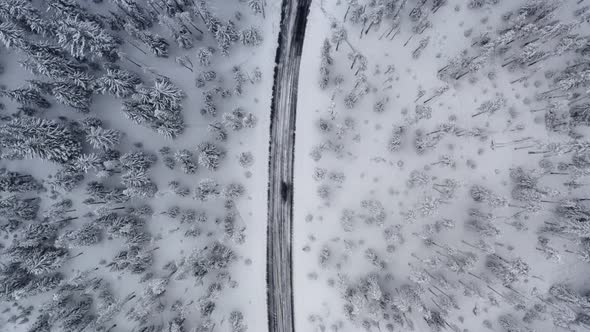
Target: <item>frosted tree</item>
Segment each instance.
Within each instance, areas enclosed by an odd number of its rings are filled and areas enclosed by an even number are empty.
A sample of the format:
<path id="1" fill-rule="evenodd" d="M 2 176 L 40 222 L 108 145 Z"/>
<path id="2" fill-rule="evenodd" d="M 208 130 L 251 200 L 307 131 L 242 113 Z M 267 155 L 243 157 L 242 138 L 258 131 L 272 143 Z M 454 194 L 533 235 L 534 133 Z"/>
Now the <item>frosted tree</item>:
<path id="1" fill-rule="evenodd" d="M 495 208 L 500 207 L 506 206 L 509 204 L 505 198 L 494 193 L 486 187 L 479 185 L 473 185 L 470 190 L 470 194 L 473 200 L 477 202 L 483 202 L 487 203 L 491 207 Z"/>
<path id="2" fill-rule="evenodd" d="M 147 324 L 151 315 L 155 313 L 160 313 L 165 310 L 164 299 L 164 294 L 168 285 L 169 281 L 168 279 L 158 278 L 149 281 L 145 287 L 141 295 L 138 299 L 136 305 L 132 306 L 126 314 L 126 317 L 143 325 Z"/>
<path id="3" fill-rule="evenodd" d="M 91 127 L 86 134 L 86 141 L 92 145 L 96 149 L 102 149 L 106 150 L 114 147 L 119 144 L 120 140 L 121 134 L 118 130 L 110 129 L 104 129 L 100 127 Z"/>
<path id="4" fill-rule="evenodd" d="M 0 199 L 0 212 L 4 218 L 10 219 L 11 218 L 15 218 L 23 220 L 33 220 L 37 215 L 39 208 L 40 200 L 37 198 L 21 198 L 15 195 L 9 195 L 11 196 L 4 197 Z"/>
<path id="5" fill-rule="evenodd" d="M 138 150 L 130 152 L 125 154 L 120 157 L 120 162 L 123 170 L 129 171 L 133 169 L 142 170 L 146 170 L 154 164 L 157 159 L 158 158 L 154 155 L 146 152 L 142 150 Z"/>
<path id="6" fill-rule="evenodd" d="M 344 42 L 348 42 L 347 39 L 347 32 L 345 28 L 341 26 L 333 25 L 332 26 L 332 32 L 330 40 L 333 44 L 336 44 L 335 50 L 338 51 L 341 42 L 346 41 Z"/>
<path id="7" fill-rule="evenodd" d="M 181 21 L 171 17 L 164 15 L 159 15 L 158 17 L 159 23 L 167 27 L 171 35 L 177 43 L 180 48 L 187 49 L 191 49 L 194 45 L 192 37 L 190 31 L 186 27 Z"/>
<path id="8" fill-rule="evenodd" d="M 37 44 L 29 43 L 23 50 L 27 57 L 19 63 L 26 69 L 37 75 L 43 75 L 56 80 L 61 80 L 67 78 L 74 84 L 87 89 L 94 84 L 94 78 L 87 72 L 87 68 L 74 59 L 69 57 L 58 47 L 45 43 Z"/>
<path id="9" fill-rule="evenodd" d="M 0 171 L 0 191 L 3 191 L 11 193 L 20 193 L 34 191 L 38 191 L 42 189 L 42 186 L 32 175 L 18 172 L 13 172 L 3 168 Z"/>
<path id="10" fill-rule="evenodd" d="M 179 135 L 184 129 L 184 121 L 181 114 L 182 108 L 182 102 L 185 96 L 184 92 L 174 85 L 167 79 L 163 78 L 159 78 L 154 82 L 154 86 L 150 88 L 144 87 L 139 87 L 136 93 L 132 95 L 132 99 L 124 102 L 123 111 L 129 119 L 138 124 L 147 126 L 167 137 L 173 138 Z"/>
<path id="11" fill-rule="evenodd" d="M 65 163 L 78 157 L 81 153 L 81 146 L 80 142 L 73 132 L 67 127 L 54 121 L 40 118 L 30 117 L 24 118 L 17 118 L 0 126 L 0 145 L 3 149 L 2 153 L 6 157 L 18 158 L 27 157 L 39 158 L 61 163 Z"/>
<path id="12" fill-rule="evenodd" d="M 59 19 L 79 19 L 85 21 L 91 21 L 96 23 L 101 24 L 102 22 L 99 16 L 90 13 L 83 7 L 80 4 L 73 0 L 48 0 L 47 3 L 50 11 L 53 11 Z"/>
<path id="13" fill-rule="evenodd" d="M 226 153 L 223 149 L 212 143 L 208 142 L 200 143 L 197 148 L 198 156 L 198 161 L 200 165 L 212 171 L 217 170 L 225 157 Z"/>
<path id="14" fill-rule="evenodd" d="M 506 100 L 502 97 L 497 97 L 497 98 L 485 102 L 480 105 L 477 110 L 477 113 L 473 114 L 472 117 L 475 117 L 484 114 L 492 115 L 496 112 L 504 107 L 506 103 Z"/>
<path id="15" fill-rule="evenodd" d="M 85 113 L 89 112 L 90 104 L 91 106 L 92 91 L 80 85 L 66 81 L 60 80 L 48 83 L 39 81 L 29 81 L 29 82 L 33 88 L 39 90 L 40 92 L 53 95 L 57 101 L 64 105 L 68 106 L 80 112 Z"/>
<path id="16" fill-rule="evenodd" d="M 231 325 L 232 332 L 246 332 L 247 330 L 247 326 L 244 322 L 244 318 L 243 314 L 239 311 L 232 311 L 229 317 L 229 321 Z"/>
<path id="17" fill-rule="evenodd" d="M 111 66 L 106 68 L 106 72 L 104 76 L 100 77 L 97 81 L 98 91 L 103 94 L 109 93 L 119 98 L 129 98 L 136 90 L 136 86 L 142 83 L 142 82 L 138 75 L 129 71 Z"/>
<path id="18" fill-rule="evenodd" d="M 333 63 L 333 59 L 330 53 L 332 47 L 330 41 L 326 38 L 322 46 L 321 51 L 320 79 L 319 84 L 322 89 L 326 88 L 329 82 L 330 78 L 330 72 L 329 68 Z"/>
<path id="19" fill-rule="evenodd" d="M 252 26 L 241 31 L 239 37 L 242 44 L 246 46 L 259 46 L 263 41 L 263 36 L 259 29 L 256 27 Z"/>
<path id="20" fill-rule="evenodd" d="M 23 266 L 32 274 L 37 275 L 41 275 L 57 271 L 65 262 L 68 256 L 68 250 L 61 248 L 57 248 L 51 245 L 41 244 L 31 247 L 21 246 L 19 245 L 8 248 L 7 253 L 10 260 L 14 262 L 21 262 Z"/>
<path id="21" fill-rule="evenodd" d="M 546 222 L 543 231 L 563 234 L 577 238 L 581 238 L 585 239 L 590 237 L 590 228 L 587 221 L 590 220 L 590 209 L 583 202 L 571 200 L 567 200 L 559 203 L 559 204 L 555 210 L 555 214 L 557 218 L 555 221 Z"/>
<path id="22" fill-rule="evenodd" d="M 129 200 L 129 197 L 123 193 L 125 188 L 119 187 L 110 188 L 105 186 L 105 185 L 95 181 L 92 181 L 86 184 L 86 194 L 90 197 L 84 201 L 88 204 L 124 203 Z"/>
<path id="23" fill-rule="evenodd" d="M 221 189 L 219 184 L 215 180 L 211 179 L 202 179 L 198 185 L 195 189 L 195 198 L 203 202 L 206 201 L 219 198 L 221 194 Z"/>
<path id="24" fill-rule="evenodd" d="M 468 4 L 468 8 L 473 9 L 477 9 L 485 6 L 486 5 L 493 5 L 497 4 L 500 0 L 470 0 Z"/>
<path id="25" fill-rule="evenodd" d="M 50 183 L 57 188 L 60 188 L 66 191 L 70 191 L 80 184 L 84 179 L 84 172 L 77 167 L 70 163 L 62 166 L 60 170 L 55 173 L 53 179 Z"/>
<path id="26" fill-rule="evenodd" d="M 434 149 L 439 142 L 444 138 L 445 134 L 444 132 L 438 131 L 431 133 L 425 133 L 421 131 L 417 131 L 414 140 L 414 147 L 418 154 L 422 154 L 430 150 Z"/>
<path id="27" fill-rule="evenodd" d="M 264 18 L 265 18 L 264 1 L 265 0 L 247 0 L 248 6 L 255 15 L 261 14 L 263 17 Z"/>
<path id="28" fill-rule="evenodd" d="M 495 254 L 486 256 L 486 266 L 497 278 L 501 280 L 504 285 L 509 285 L 514 282 L 517 281 L 523 277 L 527 277 L 530 270 L 530 266 L 526 262 L 519 258 L 512 260 L 507 260 Z"/>
<path id="29" fill-rule="evenodd" d="M 193 153 L 187 149 L 183 149 L 178 151 L 174 154 L 174 158 L 181 164 L 181 168 L 185 174 L 195 174 L 197 170 L 198 166 L 197 165 L 193 159 Z"/>
<path id="30" fill-rule="evenodd" d="M 152 53 L 159 57 L 167 57 L 168 53 L 169 45 L 165 38 L 162 37 L 147 30 L 140 30 L 128 23 L 124 25 L 125 29 L 130 35 L 144 43 L 149 49 Z"/>
<path id="31" fill-rule="evenodd" d="M 26 39 L 26 35 L 25 31 L 21 29 L 16 25 L 12 23 L 8 22 L 4 22 L 0 24 L 0 42 L 2 42 L 6 48 L 23 48 L 28 43 Z"/>
<path id="32" fill-rule="evenodd" d="M 201 47 L 197 52 L 197 57 L 199 61 L 199 64 L 204 67 L 207 67 L 211 65 L 211 59 L 215 51 L 213 48 L 207 47 Z"/>
<path id="33" fill-rule="evenodd" d="M 222 271 L 228 268 L 237 258 L 233 250 L 220 242 L 215 242 L 199 250 L 194 251 L 188 258 L 186 263 L 190 273 L 194 277 L 198 280 L 200 280 L 210 273 L 215 272 Z"/>
<path id="34" fill-rule="evenodd" d="M 385 221 L 386 215 L 385 210 L 381 202 L 377 200 L 361 200 L 361 206 L 367 214 L 363 214 L 362 217 L 367 224 L 375 224 L 379 226 L 383 226 Z"/>
<path id="35" fill-rule="evenodd" d="M 115 254 L 115 256 L 111 262 L 106 265 L 114 271 L 128 271 L 133 274 L 139 274 L 143 273 L 151 267 L 153 263 L 153 252 L 142 246 L 133 244 Z"/>
<path id="36" fill-rule="evenodd" d="M 153 20 L 152 16 L 148 12 L 148 10 L 135 0 L 112 0 L 117 6 L 120 12 L 122 12 L 127 20 L 128 19 L 136 28 L 141 29 L 146 29 L 152 26 Z"/>
<path id="37" fill-rule="evenodd" d="M 69 51 L 72 56 L 79 59 L 100 57 L 112 60 L 117 60 L 116 50 L 118 47 L 118 40 L 101 27 L 97 22 L 81 20 L 77 18 L 68 18 L 58 23 L 56 34 L 58 44 L 63 48 Z"/>
<path id="38" fill-rule="evenodd" d="M 87 223 L 78 229 L 73 231 L 68 231 L 60 236 L 56 242 L 56 245 L 71 248 L 79 247 L 90 246 L 94 245 L 98 243 L 102 240 L 102 232 L 100 228 L 96 224 L 92 223 Z"/>
<path id="39" fill-rule="evenodd" d="M 0 93 L 1 96 L 5 96 L 16 102 L 26 106 L 34 106 L 42 108 L 49 108 L 51 105 L 42 95 L 39 90 L 31 88 L 18 88 L 20 89 L 8 90 L 1 90 Z"/>
<path id="40" fill-rule="evenodd" d="M 399 151 L 402 145 L 404 136 L 405 136 L 405 127 L 401 126 L 395 126 L 392 132 L 391 138 L 389 140 L 387 148 L 389 152 L 395 152 Z"/>
<path id="41" fill-rule="evenodd" d="M 0 16 L 3 20 L 16 22 L 20 26 L 27 30 L 44 36 L 50 34 L 50 28 L 48 22 L 44 19 L 36 8 L 29 1 L 23 0 L 7 0 L 0 3 Z"/>
<path id="42" fill-rule="evenodd" d="M 223 113 L 223 124 L 227 127 L 235 131 L 238 131 L 245 127 L 248 128 L 253 128 L 257 122 L 255 116 L 251 113 L 247 113 L 241 108 L 236 108 L 230 113 Z"/>
<path id="43" fill-rule="evenodd" d="M 582 103 L 584 104 L 573 105 L 569 110 L 569 115 L 572 121 L 571 120 L 572 125 L 578 126 L 579 125 L 583 125 L 587 126 L 590 125 L 590 103 Z"/>

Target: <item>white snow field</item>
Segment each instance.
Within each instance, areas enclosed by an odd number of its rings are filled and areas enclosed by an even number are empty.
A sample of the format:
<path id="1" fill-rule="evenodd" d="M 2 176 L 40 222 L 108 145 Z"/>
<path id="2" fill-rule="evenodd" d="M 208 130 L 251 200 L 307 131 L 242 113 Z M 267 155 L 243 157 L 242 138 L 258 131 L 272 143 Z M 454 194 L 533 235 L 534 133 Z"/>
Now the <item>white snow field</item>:
<path id="1" fill-rule="evenodd" d="M 588 163 L 588 122 L 571 109 L 587 109 L 587 84 L 573 78 L 586 75 L 589 26 L 586 1 L 341 1 L 315 0 L 312 4 L 303 51 L 299 90 L 295 151 L 293 270 L 296 331 L 582 331 L 588 329 L 588 257 L 587 234 Z M 563 70 L 574 65 L 567 80 Z M 323 56 L 327 39 L 330 57 Z M 462 62 L 449 63 L 461 55 Z"/>

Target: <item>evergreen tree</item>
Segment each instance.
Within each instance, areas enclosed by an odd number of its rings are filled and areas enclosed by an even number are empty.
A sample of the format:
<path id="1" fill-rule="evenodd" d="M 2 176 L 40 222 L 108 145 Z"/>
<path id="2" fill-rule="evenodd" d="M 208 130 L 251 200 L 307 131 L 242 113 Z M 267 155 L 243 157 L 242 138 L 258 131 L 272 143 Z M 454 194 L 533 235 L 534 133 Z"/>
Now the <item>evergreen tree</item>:
<path id="1" fill-rule="evenodd" d="M 473 185 L 470 190 L 470 194 L 473 200 L 477 202 L 483 202 L 487 203 L 491 207 L 499 207 L 506 206 L 508 203 L 505 198 L 495 194 L 492 191 L 485 187 L 480 185 Z"/>
<path id="2" fill-rule="evenodd" d="M 91 144 L 95 149 L 101 149 L 106 150 L 114 147 L 119 144 L 121 135 L 119 131 L 112 129 L 104 129 L 100 127 L 91 127 L 89 131 L 87 132 L 86 137 L 87 142 Z"/>
<path id="3" fill-rule="evenodd" d="M 197 57 L 199 61 L 199 64 L 204 67 L 207 67 L 211 65 L 211 59 L 215 51 L 213 48 L 207 47 L 201 47 L 197 52 Z"/>
<path id="4" fill-rule="evenodd" d="M 220 165 L 220 162 L 224 159 L 225 155 L 225 151 L 214 144 L 209 142 L 206 142 L 199 144 L 197 149 L 198 153 L 198 161 L 200 165 L 212 171 L 217 170 Z"/>
<path id="5" fill-rule="evenodd" d="M 62 168 L 58 171 L 56 173 L 53 178 L 52 184 L 68 192 L 72 190 L 84 180 L 84 172 L 77 167 L 72 164 L 74 163 L 70 163 L 62 166 Z"/>
<path id="6" fill-rule="evenodd" d="M 227 246 L 219 242 L 216 242 L 211 245 L 207 246 L 201 250 L 193 252 L 187 261 L 188 266 L 192 275 L 200 280 L 210 273 L 227 269 L 237 258 L 233 250 Z"/>
<path id="7" fill-rule="evenodd" d="M 244 46 L 257 46 L 263 43 L 263 37 L 261 31 L 256 27 L 253 26 L 248 28 L 241 31 L 240 36 L 240 40 Z"/>
<path id="8" fill-rule="evenodd" d="M 184 49 L 191 49 L 194 45 L 191 33 L 182 22 L 178 19 L 174 18 L 164 15 L 159 15 L 158 18 L 160 24 L 165 25 L 176 42 L 177 42 L 178 46 Z"/>
<path id="9" fill-rule="evenodd" d="M 117 271 L 127 270 L 134 274 L 139 274 L 144 272 L 152 266 L 153 260 L 153 252 L 141 246 L 133 244 L 127 248 L 117 253 L 112 262 L 107 266 L 110 266 L 112 270 Z"/>
<path id="10" fill-rule="evenodd" d="M 51 34 L 50 25 L 44 18 L 42 18 L 38 10 L 32 6 L 31 2 L 24 0 L 8 0 L 0 2 L 0 17 L 7 21 L 14 21 L 22 27 L 29 31 L 45 36 Z"/>
<path id="11" fill-rule="evenodd" d="M 16 102 L 26 106 L 34 106 L 42 108 L 49 108 L 51 105 L 41 94 L 38 89 L 28 88 L 18 88 L 20 89 L 8 90 L 4 90 L 0 91 L 0 95 L 5 96 Z"/>
<path id="12" fill-rule="evenodd" d="M 590 126 L 590 103 L 585 103 L 583 104 L 576 105 L 570 108 L 569 113 L 571 119 L 572 119 L 571 123 L 576 126 L 581 125 Z"/>
<path id="13" fill-rule="evenodd" d="M 155 155 L 146 152 L 142 150 L 136 150 L 125 154 L 120 157 L 120 161 L 122 169 L 126 171 L 136 170 L 145 171 L 148 169 L 156 162 L 157 158 Z"/>
<path id="14" fill-rule="evenodd" d="M 504 285 L 509 285 L 514 282 L 519 280 L 522 277 L 527 277 L 530 270 L 529 265 L 520 258 L 510 261 L 503 258 L 495 254 L 487 255 L 486 261 L 486 265 L 495 276 L 501 280 Z"/>
<path id="15" fill-rule="evenodd" d="M 81 153 L 81 146 L 80 142 L 75 135 L 69 128 L 54 121 L 33 117 L 28 117 L 24 118 L 18 118 L 0 126 L 0 145 L 4 150 L 2 155 L 16 157 L 36 157 L 61 163 L 65 163 L 78 157 Z"/>
<path id="16" fill-rule="evenodd" d="M 2 282 L 3 287 L 0 287 L 0 298 L 5 300 L 9 300 L 15 298 L 15 294 L 20 290 L 25 288 L 32 280 L 35 277 L 29 273 L 26 269 L 22 267 L 21 263 L 16 262 L 7 264 L 1 266 L 0 271 L 0 282 Z"/>
<path id="17" fill-rule="evenodd" d="M 41 275 L 57 271 L 65 262 L 68 256 L 68 250 L 61 248 L 57 248 L 51 245 L 42 245 L 30 247 L 17 245 L 8 248 L 7 253 L 10 260 L 14 262 L 21 262 L 23 267 L 30 273 L 34 275 Z"/>
<path id="18" fill-rule="evenodd" d="M 0 23 L 0 41 L 4 44 L 6 48 L 15 48 L 19 49 L 25 47 L 27 44 L 25 31 L 24 31 L 14 24 L 9 22 Z"/>
<path id="19" fill-rule="evenodd" d="M 229 317 L 229 321 L 231 325 L 232 332 L 246 332 L 247 330 L 247 325 L 243 322 L 244 318 L 243 314 L 239 311 L 232 311 Z"/>
<path id="20" fill-rule="evenodd" d="M 15 195 L 11 195 L 0 199 L 0 215 L 7 219 L 15 218 L 25 220 L 32 220 L 36 218 L 40 205 L 40 199 L 36 198 L 21 198 Z"/>
<path id="21" fill-rule="evenodd" d="M 50 90 L 51 94 L 56 98 L 56 100 L 65 105 L 73 108 L 81 112 L 86 113 L 88 112 L 91 104 L 92 91 L 81 86 L 64 81 L 58 82 L 52 82 Z"/>
<path id="22" fill-rule="evenodd" d="M 265 17 L 264 4 L 264 0 L 247 0 L 248 6 L 255 15 L 262 14 L 263 18 Z"/>
<path id="23" fill-rule="evenodd" d="M 194 161 L 192 152 L 186 149 L 182 149 L 182 150 L 177 151 L 174 156 L 174 158 L 181 164 L 181 168 L 185 174 L 195 174 L 197 170 L 197 165 Z"/>
<path id="24" fill-rule="evenodd" d="M 165 38 L 161 37 L 156 34 L 154 34 L 147 30 L 140 30 L 128 23 L 124 27 L 127 32 L 132 36 L 143 42 L 150 50 L 154 54 L 159 57 L 167 57 L 169 45 Z"/>
<path id="25" fill-rule="evenodd" d="M 78 18 L 68 18 L 58 23 L 56 34 L 58 44 L 63 48 L 69 51 L 72 56 L 78 59 L 90 58 L 91 59 L 100 57 L 111 60 L 116 60 L 117 56 L 116 51 L 118 47 L 118 43 L 117 39 L 106 31 L 98 24 L 92 21 L 79 20 Z"/>
<path id="26" fill-rule="evenodd" d="M 0 191 L 3 191 L 13 193 L 19 193 L 31 191 L 38 191 L 43 188 L 41 184 L 31 175 L 18 172 L 7 171 L 6 169 L 0 169 Z"/>
<path id="27" fill-rule="evenodd" d="M 99 93 L 109 93 L 119 98 L 129 98 L 136 90 L 136 86 L 142 83 L 141 79 L 136 74 L 126 70 L 114 67 L 107 67 L 105 75 L 98 79 L 97 84 Z"/>
<path id="28" fill-rule="evenodd" d="M 202 179 L 198 185 L 195 190 L 195 198 L 203 202 L 207 201 L 211 199 L 216 199 L 220 197 L 221 193 L 220 185 L 216 181 L 212 179 Z"/>
<path id="29" fill-rule="evenodd" d="M 152 26 L 153 18 L 144 7 L 135 0 L 112 0 L 116 4 L 120 11 L 124 14 L 125 18 L 130 19 L 131 23 L 138 29 L 146 29 Z"/>
<path id="30" fill-rule="evenodd" d="M 58 47 L 44 43 L 37 44 L 31 43 L 26 45 L 23 50 L 27 56 L 25 60 L 20 62 L 23 67 L 38 75 L 43 75 L 58 80 L 69 79 L 73 83 L 82 87 L 87 88 L 91 86 L 94 80 L 92 76 L 87 73 L 87 67 L 81 64 L 74 59 L 68 58 L 64 52 Z"/>
<path id="31" fill-rule="evenodd" d="M 173 138 L 180 134 L 184 128 L 184 122 L 181 115 L 182 105 L 182 101 L 185 96 L 184 92 L 176 87 L 167 79 L 160 78 L 156 80 L 153 88 L 146 88 L 142 87 L 132 96 L 132 100 L 124 102 L 123 110 L 130 119 L 139 124 L 146 125 L 161 133 L 164 136 Z"/>
<path id="32" fill-rule="evenodd" d="M 90 13 L 75 0 L 48 0 L 47 4 L 50 10 L 57 14 L 58 18 L 65 20 L 66 19 L 75 19 L 83 21 L 90 21 L 100 25 L 103 23 L 99 16 Z"/>

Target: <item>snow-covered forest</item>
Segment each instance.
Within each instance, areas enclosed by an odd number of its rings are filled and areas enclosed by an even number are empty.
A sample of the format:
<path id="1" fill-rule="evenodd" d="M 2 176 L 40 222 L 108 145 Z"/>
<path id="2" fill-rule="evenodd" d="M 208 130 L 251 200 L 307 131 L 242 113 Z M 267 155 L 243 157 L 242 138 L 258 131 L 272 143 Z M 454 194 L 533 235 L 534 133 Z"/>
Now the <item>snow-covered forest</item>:
<path id="1" fill-rule="evenodd" d="M 590 331 L 590 0 L 0 0 L 0 332 L 338 332 L 435 331 L 477 332 Z M 283 290 L 269 276 L 269 266 L 290 274 Z M 272 135 L 283 126 L 285 138 L 295 134 L 294 145 Z M 279 316 L 282 327 L 268 323 Z"/>
<path id="2" fill-rule="evenodd" d="M 297 116 L 294 198 L 294 299 L 296 331 L 586 331 L 590 329 L 590 186 L 590 99 L 590 2 L 582 0 L 339 0 L 317 0 L 312 3 L 303 53 Z"/>
<path id="3" fill-rule="evenodd" d="M 266 197 L 269 118 L 274 60 L 280 16 L 280 3 L 271 1 L 129 0 L 1 0 L 0 9 L 1 118 L 0 123 L 0 224 L 2 233 L 0 259 L 0 331 L 235 331 L 262 331 L 266 329 L 265 282 Z"/>

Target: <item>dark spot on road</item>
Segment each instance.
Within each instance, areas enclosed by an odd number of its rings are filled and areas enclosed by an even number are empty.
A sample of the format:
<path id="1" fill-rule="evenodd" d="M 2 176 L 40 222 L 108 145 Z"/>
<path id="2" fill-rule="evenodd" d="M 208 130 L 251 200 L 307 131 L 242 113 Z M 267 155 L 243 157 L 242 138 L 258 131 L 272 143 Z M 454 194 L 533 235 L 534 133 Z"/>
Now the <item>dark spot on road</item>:
<path id="1" fill-rule="evenodd" d="M 281 197 L 282 201 L 287 201 L 288 195 L 289 197 L 289 192 L 291 187 L 290 184 L 289 184 L 284 181 L 282 181 L 281 184 Z"/>

